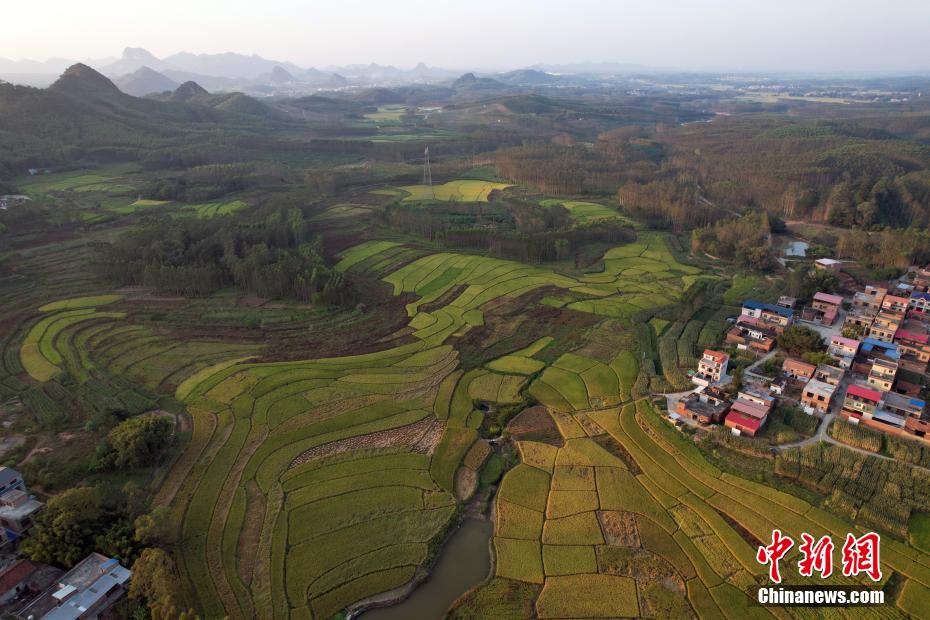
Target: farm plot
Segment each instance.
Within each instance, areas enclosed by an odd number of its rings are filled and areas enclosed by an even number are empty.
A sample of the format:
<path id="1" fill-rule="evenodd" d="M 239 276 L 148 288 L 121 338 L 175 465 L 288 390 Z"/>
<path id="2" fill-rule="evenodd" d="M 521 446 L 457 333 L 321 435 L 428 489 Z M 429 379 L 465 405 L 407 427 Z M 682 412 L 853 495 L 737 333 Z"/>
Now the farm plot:
<path id="1" fill-rule="evenodd" d="M 579 201 L 566 201 L 558 199 L 547 199 L 540 202 L 540 206 L 547 207 L 557 205 L 561 206 L 568 210 L 572 218 L 580 224 L 586 224 L 609 219 L 621 220 L 632 225 L 637 225 L 634 221 L 621 214 L 617 210 L 601 204 L 591 202 Z"/>
<path id="2" fill-rule="evenodd" d="M 405 195 L 402 200 L 408 202 L 428 200 L 466 202 L 487 202 L 492 191 L 503 190 L 513 186 L 509 184 L 480 180 L 456 180 L 432 187 L 425 185 L 419 185 L 403 186 L 399 188 Z"/>

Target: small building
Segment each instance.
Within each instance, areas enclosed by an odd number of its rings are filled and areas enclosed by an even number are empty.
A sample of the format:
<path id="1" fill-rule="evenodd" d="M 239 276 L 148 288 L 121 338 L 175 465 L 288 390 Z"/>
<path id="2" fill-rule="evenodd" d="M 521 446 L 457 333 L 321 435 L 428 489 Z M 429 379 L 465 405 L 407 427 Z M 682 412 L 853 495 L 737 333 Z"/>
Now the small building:
<path id="1" fill-rule="evenodd" d="M 746 300 L 743 304 L 741 311 L 741 317 L 746 317 L 757 319 L 762 323 L 758 326 L 764 326 L 775 331 L 778 335 L 793 323 L 794 314 L 791 309 L 778 305 L 759 302 L 755 300 Z"/>
<path id="2" fill-rule="evenodd" d="M 860 385 L 852 384 L 847 389 L 842 409 L 842 413 L 846 417 L 850 416 L 859 417 L 866 416 L 871 417 L 879 407 L 882 399 L 882 392 Z"/>
<path id="3" fill-rule="evenodd" d="M 44 504 L 22 490 L 14 489 L 3 494 L 0 498 L 0 546 L 19 540 L 32 525 L 36 514 L 43 508 Z"/>
<path id="4" fill-rule="evenodd" d="M 900 356 L 897 345 L 889 341 L 883 341 L 868 337 L 863 339 L 860 348 L 860 356 L 864 358 L 870 362 L 877 357 L 884 357 L 890 359 L 897 360 Z"/>
<path id="5" fill-rule="evenodd" d="M 64 571 L 55 567 L 43 564 L 39 564 L 27 559 L 21 559 L 16 562 L 0 573 L 0 613 L 10 613 L 27 603 L 51 586 L 63 575 Z"/>
<path id="6" fill-rule="evenodd" d="M 797 303 L 797 299 L 793 297 L 787 296 L 780 296 L 778 301 L 776 305 L 790 310 L 794 309 Z"/>
<path id="7" fill-rule="evenodd" d="M 817 366 L 814 376 L 815 379 L 834 386 L 838 386 L 844 377 L 846 372 L 843 369 L 833 366 L 825 364 L 821 364 Z"/>
<path id="8" fill-rule="evenodd" d="M 843 325 L 844 329 L 850 328 L 858 330 L 860 334 L 866 335 L 874 320 L 876 312 L 857 309 L 854 309 L 845 315 Z"/>
<path id="9" fill-rule="evenodd" d="M 822 258 L 815 261 L 815 269 L 837 272 L 842 270 L 842 261 L 830 258 Z"/>
<path id="10" fill-rule="evenodd" d="M 97 618 L 124 595 L 132 574 L 130 570 L 120 565 L 118 560 L 109 558 L 99 553 L 92 553 L 66 573 L 53 585 L 47 589 L 18 613 L 18 617 L 25 619 L 31 618 L 35 620 L 78 620 Z"/>
<path id="11" fill-rule="evenodd" d="M 904 319 L 904 313 L 887 310 L 881 310 L 874 318 L 868 330 L 867 334 L 871 338 L 885 342 L 893 342 L 896 334 L 900 326 Z"/>
<path id="12" fill-rule="evenodd" d="M 692 376 L 692 382 L 700 386 L 706 386 L 718 383 L 727 377 L 727 373 L 729 357 L 726 353 L 706 349 L 698 363 L 697 373 Z"/>
<path id="13" fill-rule="evenodd" d="M 898 314 L 905 314 L 909 308 L 911 298 L 902 296 L 888 294 L 884 298 L 882 303 L 881 310 L 892 312 Z"/>
<path id="14" fill-rule="evenodd" d="M 749 402 L 764 408 L 767 414 L 775 404 L 775 400 L 772 395 L 763 391 L 755 389 L 752 387 L 745 387 L 739 391 L 737 401 Z"/>
<path id="15" fill-rule="evenodd" d="M 725 340 L 726 344 L 732 344 L 741 350 L 750 350 L 763 353 L 771 352 L 776 346 L 778 333 L 773 329 L 764 326 L 761 320 L 750 317 L 741 316 L 733 327 L 728 330 Z"/>
<path id="16" fill-rule="evenodd" d="M 817 368 L 815 365 L 793 358 L 786 358 L 783 363 L 782 368 L 784 374 L 789 380 L 797 382 L 806 382 L 813 378 Z"/>
<path id="17" fill-rule="evenodd" d="M 771 408 L 754 400 L 748 400 L 742 396 L 733 402 L 725 419 L 725 426 L 731 429 L 734 434 L 754 437 L 765 423 Z"/>
<path id="18" fill-rule="evenodd" d="M 859 340 L 848 338 L 841 336 L 832 336 L 827 351 L 828 354 L 837 359 L 838 366 L 846 370 L 851 368 L 853 360 L 858 352 L 860 344 Z"/>
<path id="19" fill-rule="evenodd" d="M 903 418 L 920 418 L 926 409 L 926 402 L 922 399 L 910 397 L 892 392 L 889 392 L 883 395 L 881 406 L 880 408 L 892 414 L 900 416 Z M 902 422 L 901 426 L 905 425 Z"/>
<path id="20" fill-rule="evenodd" d="M 805 411 L 809 414 L 817 413 L 826 414 L 831 406 L 833 397 L 836 390 L 836 386 L 812 378 L 807 384 L 802 391 L 801 405 Z"/>
<path id="21" fill-rule="evenodd" d="M 710 387 L 697 390 L 681 398 L 676 405 L 676 413 L 704 425 L 711 424 L 719 424 L 729 410 L 731 401 L 723 391 L 716 387 Z"/>
<path id="22" fill-rule="evenodd" d="M 38 569 L 39 567 L 28 559 L 20 559 L 0 573 L 0 605 L 5 605 L 21 596 L 28 591 L 28 584 L 29 580 Z"/>
<path id="23" fill-rule="evenodd" d="M 914 292 L 911 296 L 908 305 L 908 317 L 924 321 L 930 320 L 930 293 L 924 292 Z"/>
<path id="24" fill-rule="evenodd" d="M 26 491 L 26 486 L 22 475 L 16 470 L 12 468 L 3 466 L 4 467 L 0 467 L 0 496 L 9 491 L 14 490 Z"/>
<path id="25" fill-rule="evenodd" d="M 827 325 L 833 325 L 840 313 L 842 307 L 843 299 L 841 296 L 818 292 L 814 296 L 811 306 L 804 309 L 803 316 L 804 320 L 815 322 Z"/>
<path id="26" fill-rule="evenodd" d="M 864 291 L 860 291 L 855 293 L 852 300 L 852 310 L 874 315 L 881 309 L 883 301 L 888 292 L 885 288 L 867 285 Z"/>
<path id="27" fill-rule="evenodd" d="M 930 336 L 920 323 L 913 321 L 906 321 L 898 330 L 894 337 L 894 342 L 897 346 L 900 354 L 899 363 L 901 367 L 921 374 L 925 374 L 930 358 Z"/>
<path id="28" fill-rule="evenodd" d="M 888 392 L 892 390 L 898 369 L 898 365 L 896 361 L 884 358 L 876 358 L 873 361 L 867 377 L 867 383 L 872 387 L 883 392 Z"/>

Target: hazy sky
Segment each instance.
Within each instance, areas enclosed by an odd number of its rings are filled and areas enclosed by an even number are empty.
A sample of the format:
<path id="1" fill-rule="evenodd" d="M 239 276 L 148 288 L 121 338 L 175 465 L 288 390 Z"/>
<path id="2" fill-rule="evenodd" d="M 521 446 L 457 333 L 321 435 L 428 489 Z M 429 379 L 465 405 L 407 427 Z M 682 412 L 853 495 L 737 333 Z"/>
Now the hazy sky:
<path id="1" fill-rule="evenodd" d="M 696 69 L 768 69 L 898 71 L 930 70 L 930 0 L 501 0 L 88 0 L 54 0 L 28 1 L 1 0 L 0 18 L 5 26 L 0 41 L 0 57 L 45 59 L 52 56 L 79 59 L 118 56 L 125 46 L 141 46 L 161 57 L 180 51 L 253 53 L 306 66 L 373 62 L 409 67 L 418 62 L 454 68 L 510 68 L 539 63 L 606 61 Z"/>

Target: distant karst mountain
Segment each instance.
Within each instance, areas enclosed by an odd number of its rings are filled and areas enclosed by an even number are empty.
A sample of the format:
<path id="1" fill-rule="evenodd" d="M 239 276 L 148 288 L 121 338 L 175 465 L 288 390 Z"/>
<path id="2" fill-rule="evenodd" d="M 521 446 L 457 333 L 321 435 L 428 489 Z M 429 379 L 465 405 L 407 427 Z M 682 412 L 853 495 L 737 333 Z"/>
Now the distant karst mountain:
<path id="1" fill-rule="evenodd" d="M 187 101 L 196 97 L 200 97 L 209 95 L 208 91 L 197 83 L 193 81 L 187 81 L 179 86 L 172 94 L 171 99 L 179 101 Z"/>
<path id="2" fill-rule="evenodd" d="M 148 94 L 175 90 L 178 86 L 178 83 L 164 75 L 146 66 L 144 66 L 130 74 L 121 76 L 113 80 L 116 85 L 122 92 L 139 97 L 144 96 Z"/>

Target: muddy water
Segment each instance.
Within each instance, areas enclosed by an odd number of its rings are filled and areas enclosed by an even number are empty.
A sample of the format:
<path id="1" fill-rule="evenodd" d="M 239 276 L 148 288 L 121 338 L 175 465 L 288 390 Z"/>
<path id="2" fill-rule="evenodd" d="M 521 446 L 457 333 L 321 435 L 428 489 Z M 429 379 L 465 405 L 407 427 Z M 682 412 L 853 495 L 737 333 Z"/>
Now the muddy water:
<path id="1" fill-rule="evenodd" d="M 441 620 L 451 604 L 463 594 L 486 579 L 490 571 L 489 541 L 493 533 L 493 524 L 487 520 L 468 518 L 446 543 L 428 579 L 418 586 L 408 598 L 398 604 L 365 612 L 360 616 L 361 620 Z"/>

